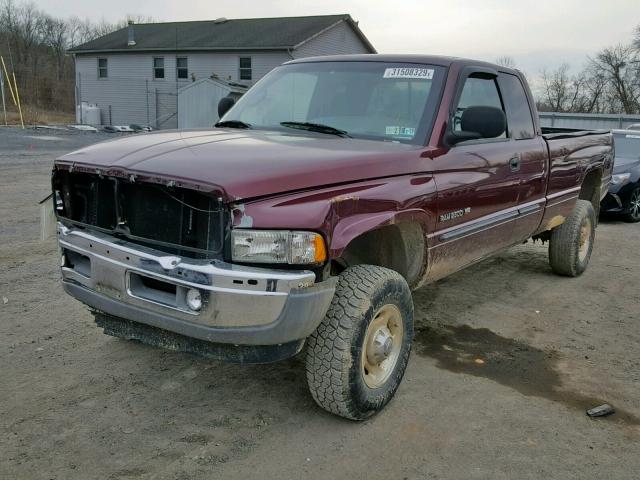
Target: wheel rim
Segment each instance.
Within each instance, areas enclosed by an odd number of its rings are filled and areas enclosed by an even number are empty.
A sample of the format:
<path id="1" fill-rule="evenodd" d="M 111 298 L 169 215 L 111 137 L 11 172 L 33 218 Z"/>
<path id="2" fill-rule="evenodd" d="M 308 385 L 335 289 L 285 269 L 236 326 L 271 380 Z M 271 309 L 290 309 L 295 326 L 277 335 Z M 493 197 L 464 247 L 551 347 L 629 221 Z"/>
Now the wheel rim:
<path id="1" fill-rule="evenodd" d="M 371 388 L 378 388 L 384 384 L 390 376 L 397 364 L 402 346 L 404 332 L 402 316 L 398 307 L 392 304 L 388 304 L 383 306 L 377 311 L 367 329 L 364 340 L 364 347 L 362 351 L 361 367 L 363 378 L 367 386 Z"/>
<path id="2" fill-rule="evenodd" d="M 640 190 L 636 189 L 633 193 L 630 200 L 629 211 L 630 215 L 635 219 L 640 218 Z"/>
<path id="3" fill-rule="evenodd" d="M 587 218 L 581 227 L 580 233 L 579 252 L 579 259 L 582 263 L 585 260 L 589 252 L 591 243 L 591 235 L 592 225 L 591 220 Z"/>

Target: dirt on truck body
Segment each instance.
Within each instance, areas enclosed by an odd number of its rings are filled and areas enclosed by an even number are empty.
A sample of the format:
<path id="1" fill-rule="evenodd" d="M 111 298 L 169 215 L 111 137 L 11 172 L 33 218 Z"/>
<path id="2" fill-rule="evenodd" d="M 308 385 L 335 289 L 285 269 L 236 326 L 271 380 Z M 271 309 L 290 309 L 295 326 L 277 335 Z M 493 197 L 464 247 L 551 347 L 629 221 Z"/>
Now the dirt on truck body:
<path id="1" fill-rule="evenodd" d="M 362 420 L 382 409 L 393 396 L 403 376 L 414 336 L 412 290 L 533 237 L 549 242 L 549 260 L 556 274 L 578 276 L 587 268 L 593 247 L 599 205 L 608 188 L 613 163 L 611 134 L 603 132 L 541 129 L 530 91 L 521 72 L 483 62 L 432 56 L 369 55 L 313 58 L 289 62 L 268 74 L 227 111 L 214 129 L 162 132 L 97 144 L 58 158 L 53 173 L 53 202 L 56 209 L 64 289 L 91 308 L 105 333 L 227 360 L 250 363 L 272 362 L 295 355 L 306 345 L 307 380 L 314 399 L 323 408 L 347 418 Z"/>

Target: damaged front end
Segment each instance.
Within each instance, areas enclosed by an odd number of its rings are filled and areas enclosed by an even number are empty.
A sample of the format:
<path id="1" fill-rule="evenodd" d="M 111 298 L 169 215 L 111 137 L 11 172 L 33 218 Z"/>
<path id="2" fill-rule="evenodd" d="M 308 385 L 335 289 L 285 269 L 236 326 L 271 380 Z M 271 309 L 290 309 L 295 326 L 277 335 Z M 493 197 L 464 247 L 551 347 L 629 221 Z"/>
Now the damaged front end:
<path id="1" fill-rule="evenodd" d="M 192 258 L 221 259 L 225 240 L 228 235 L 229 215 L 221 197 L 173 185 L 136 182 L 133 174 L 127 177 L 111 176 L 60 169 L 55 169 L 52 178 L 55 212 L 58 219 L 68 226 L 88 228 L 168 253 L 187 256 Z"/>
<path id="2" fill-rule="evenodd" d="M 53 200 L 57 218 L 63 286 L 67 293 L 89 306 L 106 333 L 178 350 L 198 353 L 224 360 L 257 363 L 277 360 L 296 354 L 324 316 L 335 290 L 335 281 L 317 282 L 314 271 L 260 268 L 232 263 L 225 254 L 231 230 L 230 210 L 220 196 L 180 186 L 138 181 L 134 178 L 56 168 L 53 177 Z"/>

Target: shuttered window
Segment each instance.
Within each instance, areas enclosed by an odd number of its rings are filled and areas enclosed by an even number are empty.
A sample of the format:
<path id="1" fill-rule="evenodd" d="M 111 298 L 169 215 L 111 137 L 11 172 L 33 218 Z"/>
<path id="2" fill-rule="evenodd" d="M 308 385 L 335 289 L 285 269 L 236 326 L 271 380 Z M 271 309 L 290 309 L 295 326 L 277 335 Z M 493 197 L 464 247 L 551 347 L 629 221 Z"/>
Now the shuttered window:
<path id="1" fill-rule="evenodd" d="M 164 79 L 165 77 L 164 62 L 164 58 L 162 57 L 154 57 L 153 60 L 154 79 Z"/>
<path id="2" fill-rule="evenodd" d="M 180 79 L 188 79 L 188 61 L 187 57 L 178 57 L 176 60 L 177 78 Z"/>
<path id="3" fill-rule="evenodd" d="M 239 57 L 239 80 L 252 80 L 252 61 L 251 57 Z"/>
<path id="4" fill-rule="evenodd" d="M 107 68 L 108 63 L 106 58 L 99 58 L 98 61 L 98 78 L 102 79 L 104 78 L 108 78 L 108 66 Z"/>

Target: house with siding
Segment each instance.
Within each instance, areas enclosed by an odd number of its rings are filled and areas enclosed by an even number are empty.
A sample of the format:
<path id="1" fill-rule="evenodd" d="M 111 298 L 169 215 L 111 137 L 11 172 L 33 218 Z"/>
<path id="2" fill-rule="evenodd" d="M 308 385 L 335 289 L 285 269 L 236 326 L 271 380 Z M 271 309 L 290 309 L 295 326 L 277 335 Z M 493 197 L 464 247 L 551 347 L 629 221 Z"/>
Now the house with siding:
<path id="1" fill-rule="evenodd" d="M 375 49 L 349 14 L 319 16 L 243 19 L 222 19 L 202 21 L 134 24 L 70 49 L 75 60 L 76 74 L 76 102 L 78 107 L 85 102 L 100 107 L 102 125 L 132 124 L 150 125 L 158 128 L 176 128 L 179 108 L 180 90 L 192 82 L 208 78 L 249 87 L 275 67 L 292 59 L 323 55 L 376 53 Z"/>

